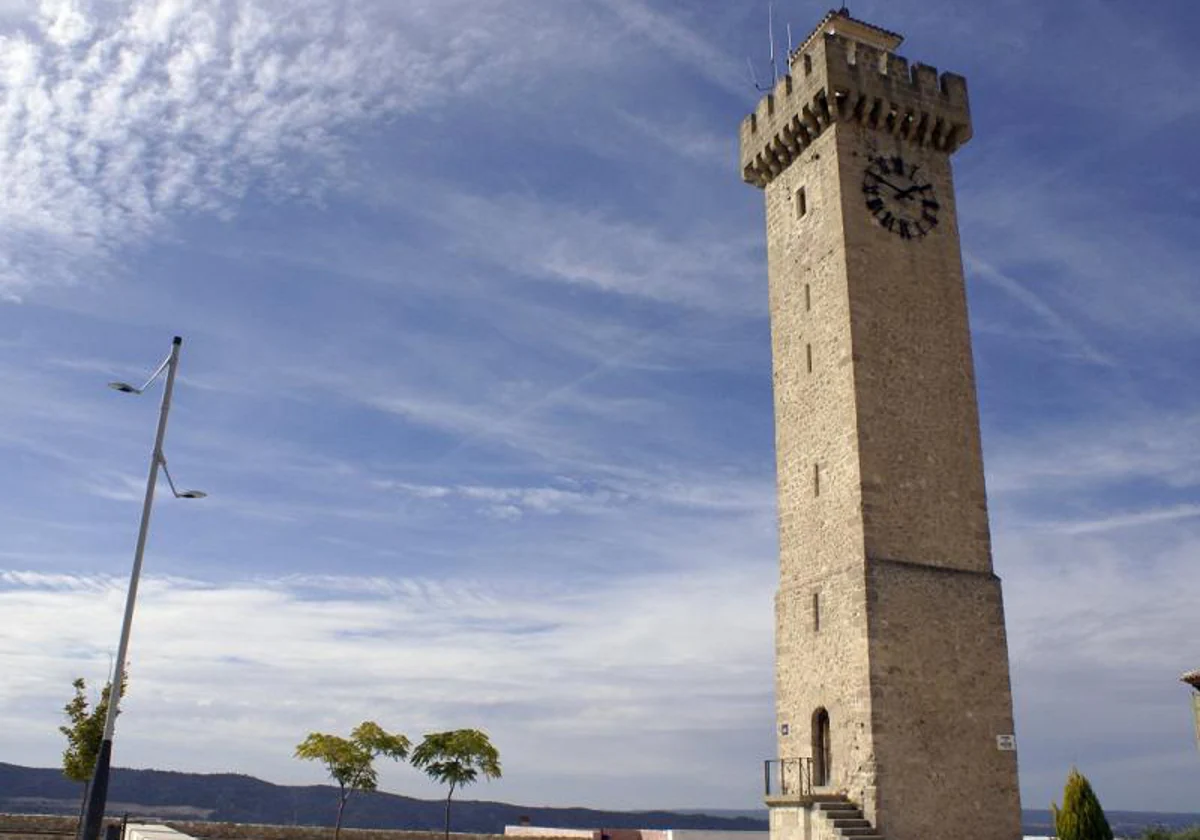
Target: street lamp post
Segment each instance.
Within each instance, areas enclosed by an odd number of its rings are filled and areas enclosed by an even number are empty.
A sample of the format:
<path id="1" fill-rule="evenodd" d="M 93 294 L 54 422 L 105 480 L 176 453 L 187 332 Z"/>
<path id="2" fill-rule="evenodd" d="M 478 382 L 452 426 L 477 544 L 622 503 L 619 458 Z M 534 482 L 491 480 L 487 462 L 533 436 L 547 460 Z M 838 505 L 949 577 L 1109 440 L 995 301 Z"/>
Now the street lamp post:
<path id="1" fill-rule="evenodd" d="M 175 498 L 199 499 L 205 496 L 204 492 L 192 490 L 178 491 L 168 472 L 163 446 L 182 341 L 177 335 L 173 340 L 170 353 L 141 388 L 120 382 L 109 383 L 111 388 L 124 393 L 141 394 L 165 371 L 166 376 L 155 441 L 151 459 L 132 571 L 127 594 L 119 644 L 110 686 L 109 699 L 101 743 L 88 789 L 88 795 L 78 833 L 78 840 L 98 840 L 106 806 L 113 735 L 123 684 L 133 616 L 158 473 L 161 466 Z"/>
<path id="2" fill-rule="evenodd" d="M 1190 685 L 1194 690 L 1192 694 L 1192 699 L 1197 741 L 1198 747 L 1200 747 L 1200 670 L 1195 670 L 1182 674 L 1181 681 Z"/>

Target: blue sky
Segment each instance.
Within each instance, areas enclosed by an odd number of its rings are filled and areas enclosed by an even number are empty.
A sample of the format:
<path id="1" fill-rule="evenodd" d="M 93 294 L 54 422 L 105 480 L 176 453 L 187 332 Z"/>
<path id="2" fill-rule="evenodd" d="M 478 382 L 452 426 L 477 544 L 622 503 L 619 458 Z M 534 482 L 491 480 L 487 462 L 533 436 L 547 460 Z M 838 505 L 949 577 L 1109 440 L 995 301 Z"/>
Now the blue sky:
<path id="1" fill-rule="evenodd" d="M 765 54 L 765 4 L 656 0 L 1 0 L 0 5 L 0 554 L 0 707 L 7 762 L 54 766 L 62 747 L 56 730 L 72 677 L 103 680 L 116 642 L 156 402 L 119 396 L 103 383 L 146 375 L 178 332 L 186 337 L 167 450 L 176 480 L 211 493 L 203 503 L 159 499 L 133 638 L 130 694 L 117 732 L 118 765 L 248 773 L 283 783 L 319 782 L 320 770 L 289 758 L 308 730 L 345 731 L 366 717 L 411 734 L 454 726 L 485 726 L 503 752 L 506 778 L 467 794 L 522 802 L 620 807 L 756 807 L 763 759 L 773 752 L 771 600 L 776 572 L 771 398 L 761 195 L 737 178 L 736 126 L 755 101 L 744 58 Z M 1200 185 L 1200 89 L 1192 83 L 1200 8 L 1190 0 L 1156 2 L 860 0 L 851 12 L 907 36 L 901 54 L 969 77 L 976 138 L 955 158 L 998 571 L 1005 582 L 1024 804 L 1045 808 L 1075 762 L 1111 808 L 1194 809 L 1200 771 L 1181 672 L 1198 666 L 1200 555 Z M 419 796 L 434 792 L 409 769 L 385 767 L 383 788 Z M 806 33 L 827 6 L 790 0 L 778 15 Z"/>

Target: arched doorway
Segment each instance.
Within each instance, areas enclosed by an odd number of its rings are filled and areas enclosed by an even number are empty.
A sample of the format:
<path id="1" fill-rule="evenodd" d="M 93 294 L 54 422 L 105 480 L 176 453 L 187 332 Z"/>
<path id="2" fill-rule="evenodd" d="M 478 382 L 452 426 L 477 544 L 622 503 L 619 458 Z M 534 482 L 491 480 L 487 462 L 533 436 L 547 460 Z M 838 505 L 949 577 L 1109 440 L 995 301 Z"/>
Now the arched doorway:
<path id="1" fill-rule="evenodd" d="M 813 774 L 812 785 L 817 786 L 825 786 L 831 783 L 832 773 L 832 758 L 830 724 L 829 714 L 825 708 L 821 707 L 814 712 L 812 723 L 812 738 Z"/>

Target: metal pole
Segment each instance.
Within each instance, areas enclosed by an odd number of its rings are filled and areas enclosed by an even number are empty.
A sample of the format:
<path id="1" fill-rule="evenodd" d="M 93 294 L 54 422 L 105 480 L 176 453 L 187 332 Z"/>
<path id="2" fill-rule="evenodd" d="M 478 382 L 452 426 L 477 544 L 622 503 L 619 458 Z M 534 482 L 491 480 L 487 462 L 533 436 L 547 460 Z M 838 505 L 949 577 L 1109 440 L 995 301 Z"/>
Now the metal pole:
<path id="1" fill-rule="evenodd" d="M 1192 701 L 1197 743 L 1198 748 L 1200 748 L 1200 691 L 1193 692 Z"/>
<path id="2" fill-rule="evenodd" d="M 1181 677 L 1181 681 L 1190 685 L 1194 690 L 1191 698 L 1193 707 L 1193 711 L 1197 742 L 1197 746 L 1200 747 L 1200 669 L 1185 673 Z"/>
<path id="3" fill-rule="evenodd" d="M 103 735 L 92 777 L 88 787 L 88 798 L 77 836 L 78 840 L 99 840 L 107 799 L 112 743 L 118 708 L 122 692 L 131 628 L 159 467 L 163 457 L 163 447 L 172 393 L 182 340 L 178 335 L 173 340 L 153 451 L 150 465 L 132 571 L 127 595 L 119 645 L 113 672 Z"/>

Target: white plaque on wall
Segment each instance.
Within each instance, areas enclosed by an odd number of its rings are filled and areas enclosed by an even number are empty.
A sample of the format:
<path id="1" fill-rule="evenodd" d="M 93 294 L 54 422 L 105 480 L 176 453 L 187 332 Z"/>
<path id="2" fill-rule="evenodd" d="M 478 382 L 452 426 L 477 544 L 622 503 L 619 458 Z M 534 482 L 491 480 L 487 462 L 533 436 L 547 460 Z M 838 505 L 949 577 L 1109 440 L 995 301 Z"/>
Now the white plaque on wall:
<path id="1" fill-rule="evenodd" d="M 997 749 L 1003 751 L 1016 751 L 1016 744 L 1015 735 L 1007 734 L 1009 735 L 996 735 Z"/>

